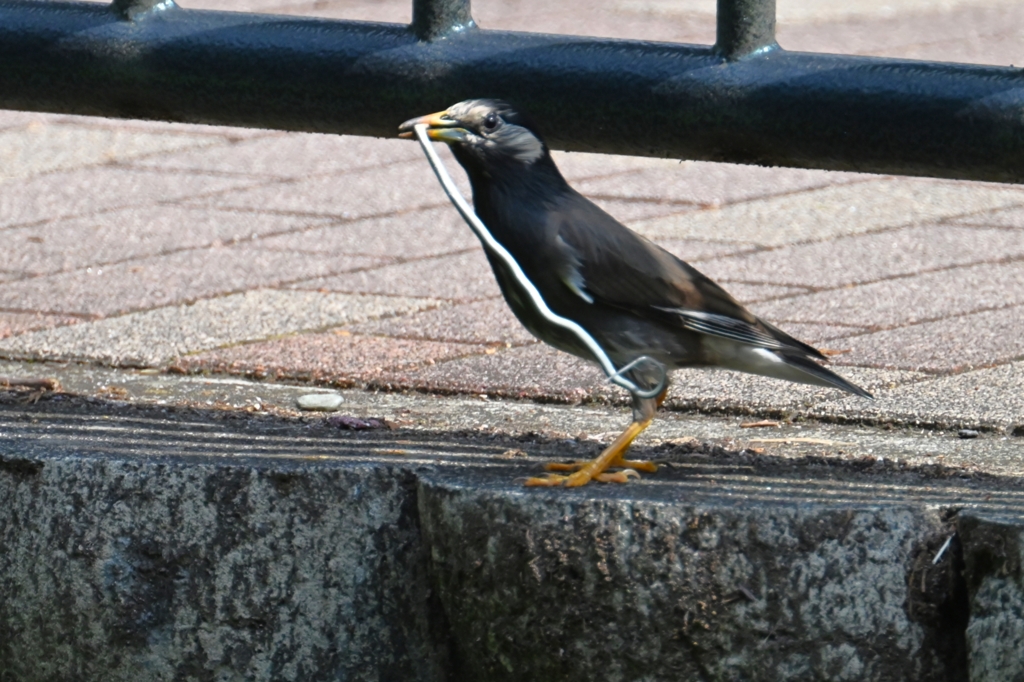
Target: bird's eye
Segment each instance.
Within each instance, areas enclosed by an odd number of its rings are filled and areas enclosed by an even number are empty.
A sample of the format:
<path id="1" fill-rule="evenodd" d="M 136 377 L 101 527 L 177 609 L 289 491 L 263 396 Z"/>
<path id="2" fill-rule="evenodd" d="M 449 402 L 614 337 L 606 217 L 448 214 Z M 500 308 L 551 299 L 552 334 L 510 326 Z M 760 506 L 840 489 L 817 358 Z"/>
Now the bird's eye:
<path id="1" fill-rule="evenodd" d="M 493 112 L 488 113 L 483 122 L 484 128 L 488 130 L 494 130 L 498 125 L 499 120 L 497 115 Z"/>

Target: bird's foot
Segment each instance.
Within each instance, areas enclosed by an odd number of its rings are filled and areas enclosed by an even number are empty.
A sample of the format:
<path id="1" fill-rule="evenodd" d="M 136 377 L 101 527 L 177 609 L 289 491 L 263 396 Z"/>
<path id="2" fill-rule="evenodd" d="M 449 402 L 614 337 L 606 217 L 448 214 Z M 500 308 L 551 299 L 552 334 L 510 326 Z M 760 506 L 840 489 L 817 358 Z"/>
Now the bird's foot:
<path id="1" fill-rule="evenodd" d="M 550 474 L 540 477 L 531 477 L 526 480 L 525 485 L 529 487 L 578 487 L 593 481 L 605 483 L 626 483 L 631 477 L 640 478 L 639 473 L 633 469 L 625 469 L 617 472 L 607 472 L 596 474 L 592 474 L 584 470 L 577 471 L 569 475 Z"/>
<path id="2" fill-rule="evenodd" d="M 608 468 L 617 468 L 630 469 L 652 473 L 656 472 L 658 468 L 655 462 L 639 460 L 627 460 L 619 458 L 609 463 Z M 545 464 L 546 471 L 578 471 L 590 465 L 593 461 L 576 461 L 567 463 L 553 462 Z"/>
<path id="3" fill-rule="evenodd" d="M 650 462 L 634 462 L 625 460 L 623 456 L 634 438 L 648 426 L 650 419 L 632 422 L 627 429 L 594 460 L 564 465 L 548 465 L 548 470 L 562 471 L 578 469 L 570 475 L 551 474 L 541 477 L 533 477 L 526 481 L 526 486 L 552 486 L 575 487 L 585 485 L 591 481 L 626 483 L 631 476 L 640 477 L 635 468 L 641 468 L 646 471 L 654 471 L 658 467 Z M 611 473 L 606 472 L 609 467 L 624 468 L 620 471 Z"/>

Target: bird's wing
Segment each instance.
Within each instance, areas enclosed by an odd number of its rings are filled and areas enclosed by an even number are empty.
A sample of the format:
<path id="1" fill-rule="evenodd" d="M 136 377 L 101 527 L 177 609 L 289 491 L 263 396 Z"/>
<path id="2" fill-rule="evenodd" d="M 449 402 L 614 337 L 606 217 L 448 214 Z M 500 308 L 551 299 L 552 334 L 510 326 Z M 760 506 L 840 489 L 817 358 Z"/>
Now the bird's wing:
<path id="1" fill-rule="evenodd" d="M 549 213 L 561 252 L 558 257 L 559 274 L 565 285 L 589 303 L 599 303 L 627 310 L 638 316 L 678 324 L 693 331 L 773 350 L 792 349 L 823 360 L 818 351 L 755 317 L 717 284 L 694 268 L 651 242 L 631 231 L 584 197 L 574 191 L 558 209 Z"/>

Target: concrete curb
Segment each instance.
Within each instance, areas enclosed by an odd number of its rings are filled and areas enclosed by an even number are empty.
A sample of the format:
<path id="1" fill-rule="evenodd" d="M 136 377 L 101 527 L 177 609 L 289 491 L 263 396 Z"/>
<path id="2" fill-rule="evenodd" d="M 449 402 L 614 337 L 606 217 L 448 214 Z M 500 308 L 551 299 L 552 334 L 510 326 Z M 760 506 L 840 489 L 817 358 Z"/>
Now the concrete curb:
<path id="1" fill-rule="evenodd" d="M 1024 524 L 1018 519 L 993 518 L 973 513 L 964 513 L 958 523 L 958 530 L 964 544 L 967 582 L 970 597 L 971 615 L 966 634 L 970 658 L 971 681 L 1024 680 L 1024 553 Z"/>
<path id="2" fill-rule="evenodd" d="M 553 491 L 522 490 L 512 479 L 524 472 L 500 440 L 411 431 L 325 432 L 277 419 L 243 420 L 228 412 L 216 420 L 195 412 L 53 402 L 0 405 L 0 591 L 0 678 L 7 680 L 587 680 L 688 679 L 715 680 L 883 680 L 1015 679 L 1024 624 L 1020 565 L 1024 520 L 1018 481 L 995 477 L 963 478 L 791 462 L 729 454 L 678 453 L 659 474 L 636 485 Z M 557 443 L 525 447 L 534 455 L 564 451 Z M 933 561 L 954 530 L 958 537 Z"/>

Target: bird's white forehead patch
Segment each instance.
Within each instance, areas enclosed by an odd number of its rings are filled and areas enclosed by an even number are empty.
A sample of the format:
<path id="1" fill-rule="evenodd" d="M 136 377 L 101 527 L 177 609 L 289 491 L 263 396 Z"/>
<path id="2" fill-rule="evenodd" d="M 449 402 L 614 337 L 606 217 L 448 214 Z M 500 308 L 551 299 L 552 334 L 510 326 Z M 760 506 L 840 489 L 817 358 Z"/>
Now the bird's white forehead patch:
<path id="1" fill-rule="evenodd" d="M 544 145 L 530 130 L 508 122 L 492 134 L 484 133 L 475 128 L 494 110 L 489 102 L 477 100 L 466 100 L 450 107 L 447 112 L 448 116 L 456 120 L 466 122 L 471 129 L 471 133 L 482 145 L 526 164 L 532 164 L 544 155 Z"/>
<path id="2" fill-rule="evenodd" d="M 447 112 L 451 117 L 460 120 L 469 118 L 471 113 L 476 114 L 475 109 L 481 109 L 485 108 L 483 104 L 478 104 L 474 101 L 470 100 L 466 101 L 460 102 L 450 107 Z"/>

